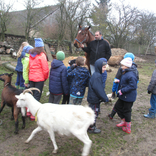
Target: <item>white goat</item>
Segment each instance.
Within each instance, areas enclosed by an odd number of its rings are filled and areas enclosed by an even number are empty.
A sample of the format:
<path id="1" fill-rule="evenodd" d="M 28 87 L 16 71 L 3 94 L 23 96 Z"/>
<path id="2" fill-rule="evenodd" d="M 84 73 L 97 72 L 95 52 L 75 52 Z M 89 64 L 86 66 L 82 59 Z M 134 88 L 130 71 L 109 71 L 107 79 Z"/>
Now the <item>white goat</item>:
<path id="1" fill-rule="evenodd" d="M 89 138 L 87 132 L 88 127 L 93 124 L 95 119 L 95 115 L 93 111 L 90 107 L 86 106 L 86 107 L 79 105 L 63 105 L 48 103 L 42 104 L 35 99 L 30 93 L 25 93 L 31 90 L 38 90 L 34 88 L 31 88 L 24 91 L 24 92 L 19 95 L 15 95 L 18 100 L 16 104 L 18 108 L 19 107 L 27 107 L 35 118 L 37 119 L 37 123 L 38 127 L 32 131 L 31 136 L 30 134 L 29 138 L 24 142 L 27 143 L 33 138 L 36 133 L 42 130 L 44 130 L 48 132 L 52 141 L 54 148 L 53 153 L 57 153 L 58 148 L 56 143 L 55 138 L 54 132 L 57 131 L 59 134 L 64 135 L 68 135 L 72 134 L 78 138 L 78 139 L 84 143 L 83 152 L 82 151 L 82 156 L 87 156 L 89 153 L 92 142 Z"/>

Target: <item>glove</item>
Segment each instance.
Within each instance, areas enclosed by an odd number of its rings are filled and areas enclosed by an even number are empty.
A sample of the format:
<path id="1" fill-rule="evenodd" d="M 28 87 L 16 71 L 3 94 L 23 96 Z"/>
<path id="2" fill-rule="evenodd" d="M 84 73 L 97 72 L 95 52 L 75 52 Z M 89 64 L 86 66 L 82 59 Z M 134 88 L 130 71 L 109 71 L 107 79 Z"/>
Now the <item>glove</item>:
<path id="1" fill-rule="evenodd" d="M 115 79 L 114 81 L 115 83 L 119 83 L 121 81 L 119 79 Z"/>
<path id="2" fill-rule="evenodd" d="M 121 97 L 122 93 L 120 89 L 118 92 Z"/>
<path id="3" fill-rule="evenodd" d="M 148 90 L 147 93 L 150 94 L 151 94 L 151 91 Z"/>
<path id="4" fill-rule="evenodd" d="M 115 92 L 112 92 L 112 98 L 115 99 Z"/>

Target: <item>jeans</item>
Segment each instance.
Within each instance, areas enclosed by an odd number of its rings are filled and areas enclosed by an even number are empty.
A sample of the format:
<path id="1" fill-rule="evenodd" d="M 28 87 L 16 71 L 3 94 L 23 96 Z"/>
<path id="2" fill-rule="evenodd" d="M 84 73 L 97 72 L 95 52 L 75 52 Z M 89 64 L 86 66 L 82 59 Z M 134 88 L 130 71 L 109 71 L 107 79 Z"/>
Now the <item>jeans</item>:
<path id="1" fill-rule="evenodd" d="M 156 94 L 151 94 L 150 102 L 151 106 L 151 109 L 150 107 L 149 112 L 156 113 Z"/>
<path id="2" fill-rule="evenodd" d="M 17 72 L 17 77 L 15 85 L 21 87 L 25 87 L 24 82 L 23 76 L 23 72 Z"/>
<path id="3" fill-rule="evenodd" d="M 95 71 L 95 66 L 90 64 L 90 68 L 91 74 L 92 76 Z"/>
<path id="4" fill-rule="evenodd" d="M 82 99 L 84 98 L 80 98 L 72 97 L 70 96 L 69 104 L 80 105 L 81 105 Z"/>
<path id="5" fill-rule="evenodd" d="M 59 104 L 62 97 L 62 93 L 61 95 L 55 95 L 50 93 L 49 99 L 49 103 Z"/>

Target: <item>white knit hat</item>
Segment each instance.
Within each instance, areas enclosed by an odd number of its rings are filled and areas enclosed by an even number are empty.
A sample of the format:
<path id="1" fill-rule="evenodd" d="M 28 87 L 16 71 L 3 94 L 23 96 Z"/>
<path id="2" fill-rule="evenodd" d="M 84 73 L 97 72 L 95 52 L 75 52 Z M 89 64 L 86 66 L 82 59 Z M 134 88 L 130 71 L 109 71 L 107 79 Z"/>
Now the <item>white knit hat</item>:
<path id="1" fill-rule="evenodd" d="M 128 57 L 124 59 L 119 63 L 127 67 L 131 67 L 132 65 L 132 59 L 129 57 Z"/>

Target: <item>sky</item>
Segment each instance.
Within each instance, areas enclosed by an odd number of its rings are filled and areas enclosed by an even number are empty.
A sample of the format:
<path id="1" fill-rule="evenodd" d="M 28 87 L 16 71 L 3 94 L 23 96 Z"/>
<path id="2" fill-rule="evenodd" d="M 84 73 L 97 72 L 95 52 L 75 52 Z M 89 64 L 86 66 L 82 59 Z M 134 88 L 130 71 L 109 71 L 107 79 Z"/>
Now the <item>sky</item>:
<path id="1" fill-rule="evenodd" d="M 156 1 L 154 0 L 147 0 L 149 1 L 141 0 L 124 0 L 124 3 L 131 5 L 132 7 L 136 7 L 140 10 L 149 10 L 147 11 L 152 12 L 156 14 Z M 14 2 L 14 6 L 13 10 L 24 10 L 23 2 L 27 0 L 14 0 L 15 4 Z M 43 0 L 44 2 L 43 1 L 42 6 L 48 5 L 52 5 L 56 4 L 57 0 Z M 8 2 L 12 3 L 14 1 L 12 0 L 5 0 L 5 3 L 9 3 Z M 112 3 L 117 2 L 119 2 L 119 0 L 111 0 Z"/>
<path id="2" fill-rule="evenodd" d="M 154 0 L 124 0 L 125 3 L 128 4 L 133 7 L 136 7 L 140 10 L 145 10 L 143 11 L 147 10 L 148 11 L 156 14 L 156 1 Z M 113 2 L 117 2 L 120 0 L 111 0 L 112 4 Z"/>

